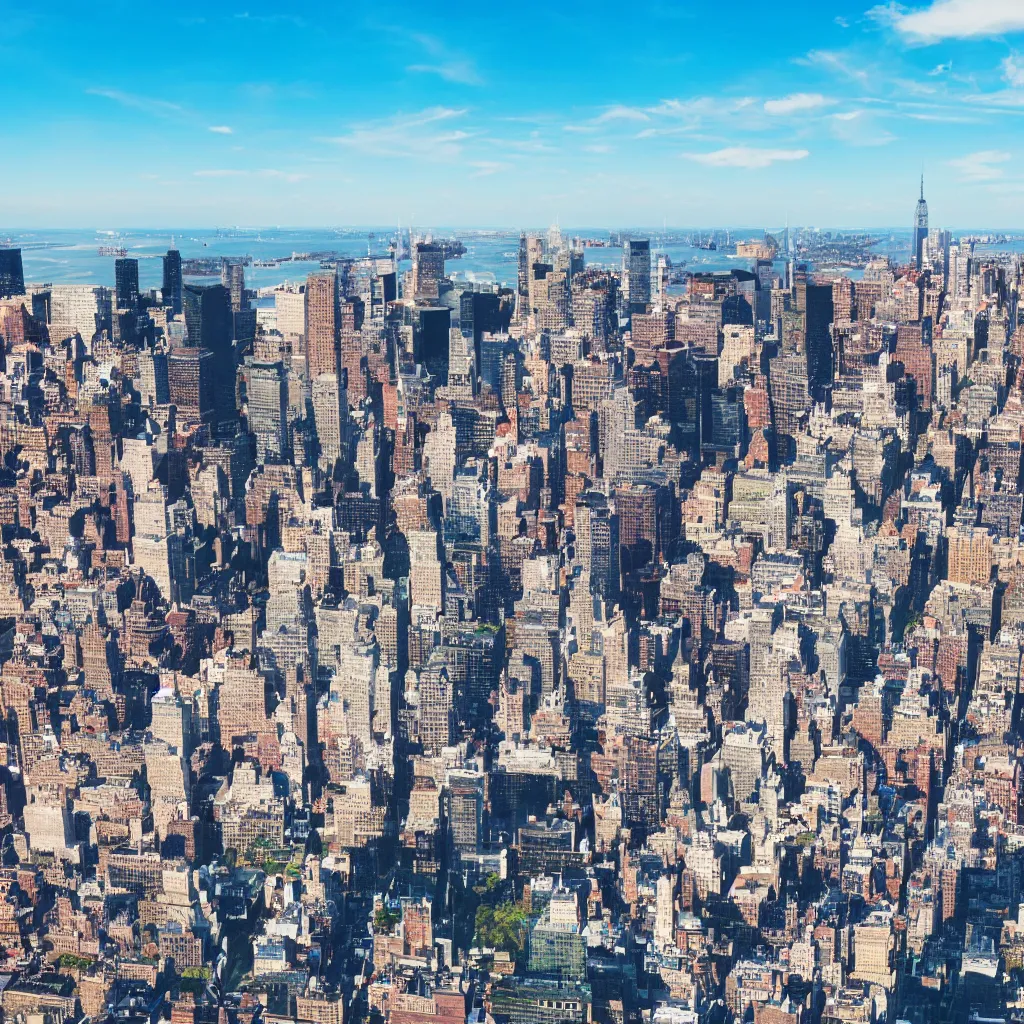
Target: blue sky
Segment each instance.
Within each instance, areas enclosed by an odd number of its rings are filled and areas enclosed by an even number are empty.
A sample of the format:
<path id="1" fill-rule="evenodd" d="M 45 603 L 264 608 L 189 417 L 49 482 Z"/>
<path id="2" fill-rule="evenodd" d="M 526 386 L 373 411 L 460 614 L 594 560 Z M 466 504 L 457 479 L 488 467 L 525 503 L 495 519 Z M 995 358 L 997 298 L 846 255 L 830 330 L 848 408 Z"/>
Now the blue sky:
<path id="1" fill-rule="evenodd" d="M 501 4 L 276 4 L 239 0 L 203 5 L 53 2 L 20 7 L 8 0 L 0 43 L 5 114 L 0 123 L 0 227 L 380 224 L 536 226 L 559 220 L 563 225 L 779 225 L 864 226 L 909 224 L 922 168 L 934 225 L 1024 228 L 1024 0 L 929 0 L 908 4 L 735 2 L 718 4 L 650 0 Z"/>

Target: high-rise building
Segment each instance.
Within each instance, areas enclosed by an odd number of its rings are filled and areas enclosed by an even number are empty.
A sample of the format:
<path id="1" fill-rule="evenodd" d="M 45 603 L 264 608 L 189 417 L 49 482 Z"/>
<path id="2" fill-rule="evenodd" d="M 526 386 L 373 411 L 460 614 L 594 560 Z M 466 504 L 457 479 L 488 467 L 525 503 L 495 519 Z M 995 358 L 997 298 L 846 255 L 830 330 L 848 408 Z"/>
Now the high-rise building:
<path id="1" fill-rule="evenodd" d="M 313 380 L 322 374 L 328 373 L 337 375 L 339 370 L 339 358 L 337 324 L 338 320 L 338 281 L 336 273 L 309 274 L 305 294 L 306 316 L 307 365 L 309 379 Z"/>
<path id="2" fill-rule="evenodd" d="M 418 242 L 413 246 L 412 259 L 412 267 L 413 297 L 418 300 L 423 299 L 438 299 L 440 292 L 440 284 L 444 277 L 444 267 L 445 261 L 443 247 L 435 243 Z"/>
<path id="3" fill-rule="evenodd" d="M 244 264 L 238 260 L 223 257 L 221 268 L 221 283 L 229 290 L 232 310 L 236 312 L 242 311 L 243 305 L 245 284 L 244 283 Z"/>
<path id="4" fill-rule="evenodd" d="M 281 362 L 254 364 L 250 367 L 247 392 L 247 405 L 249 426 L 256 439 L 258 461 L 279 460 L 285 455 L 287 447 L 287 382 L 285 369 Z"/>
<path id="5" fill-rule="evenodd" d="M 833 290 L 831 285 L 821 285 L 807 284 L 803 311 L 805 318 L 805 331 L 808 371 L 808 380 L 811 396 L 815 401 L 824 401 L 824 391 L 831 382 L 833 374 L 832 346 Z"/>
<path id="6" fill-rule="evenodd" d="M 237 418 L 236 393 L 236 364 L 232 338 L 232 315 L 229 292 L 220 284 L 204 286 L 188 284 L 183 289 L 183 308 L 189 345 L 214 354 L 213 370 L 215 418 L 216 424 L 227 423 Z"/>
<path id="7" fill-rule="evenodd" d="M 6 298 L 16 295 L 24 294 L 25 290 L 22 256 L 21 250 L 16 248 L 0 249 L 0 298 Z"/>
<path id="8" fill-rule="evenodd" d="M 315 426 L 320 449 L 321 464 L 327 469 L 332 468 L 343 453 L 342 442 L 343 406 L 347 418 L 347 401 L 337 375 L 332 373 L 325 373 L 315 378 L 312 383 L 312 401 Z"/>
<path id="9" fill-rule="evenodd" d="M 182 269 L 180 251 L 173 249 L 169 249 L 163 259 L 163 275 L 162 292 L 164 304 L 170 308 L 175 316 L 182 315 Z"/>
<path id="10" fill-rule="evenodd" d="M 215 356 L 213 352 L 195 347 L 184 347 L 171 350 L 167 358 L 168 400 L 177 407 L 180 418 L 209 422 L 215 414 Z"/>
<path id="11" fill-rule="evenodd" d="M 529 263 L 527 238 L 525 233 L 521 233 L 519 243 L 517 258 L 517 287 L 518 295 L 524 298 L 528 296 L 529 290 Z"/>
<path id="12" fill-rule="evenodd" d="M 139 307 L 139 267 L 138 260 L 129 258 L 117 258 L 115 262 L 115 301 L 117 310 L 134 312 Z"/>
<path id="13" fill-rule="evenodd" d="M 625 243 L 623 256 L 626 297 L 630 312 L 644 312 L 651 301 L 651 263 L 650 242 L 646 239 L 628 239 Z"/>
<path id="14" fill-rule="evenodd" d="M 928 208 L 925 200 L 923 186 L 923 176 L 922 174 L 920 196 L 915 209 L 914 225 L 912 235 L 912 256 L 915 260 L 917 270 L 923 269 L 924 263 L 925 248 L 928 236 Z"/>

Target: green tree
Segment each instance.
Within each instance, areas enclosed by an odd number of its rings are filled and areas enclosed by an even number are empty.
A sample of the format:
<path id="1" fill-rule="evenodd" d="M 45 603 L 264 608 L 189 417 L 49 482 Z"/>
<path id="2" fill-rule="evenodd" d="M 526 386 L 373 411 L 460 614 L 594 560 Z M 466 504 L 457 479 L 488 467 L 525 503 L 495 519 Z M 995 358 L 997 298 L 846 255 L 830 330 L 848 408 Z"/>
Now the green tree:
<path id="1" fill-rule="evenodd" d="M 527 915 L 521 904 L 507 900 L 495 907 L 484 904 L 478 907 L 475 920 L 475 931 L 478 945 L 495 948 L 516 956 L 525 950 L 527 934 Z"/>

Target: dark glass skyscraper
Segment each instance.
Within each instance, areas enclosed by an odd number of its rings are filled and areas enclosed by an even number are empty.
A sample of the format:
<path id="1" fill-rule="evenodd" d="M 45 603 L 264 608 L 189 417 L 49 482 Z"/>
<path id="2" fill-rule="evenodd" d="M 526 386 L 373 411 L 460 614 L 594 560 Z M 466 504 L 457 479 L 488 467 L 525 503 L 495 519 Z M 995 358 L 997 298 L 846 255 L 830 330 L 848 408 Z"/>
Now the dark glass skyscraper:
<path id="1" fill-rule="evenodd" d="M 624 269 L 626 273 L 627 296 L 630 312 L 644 312 L 650 302 L 651 296 L 650 282 L 651 276 L 651 265 L 650 242 L 646 239 L 629 239 L 625 242 L 624 253 Z"/>
<path id="2" fill-rule="evenodd" d="M 811 396 L 815 401 L 823 401 L 825 388 L 831 383 L 833 372 L 832 347 L 833 293 L 831 285 L 817 285 L 807 284 L 806 289 L 805 321 L 808 377 Z"/>
<path id="3" fill-rule="evenodd" d="M 169 249 L 163 259 L 163 282 L 162 289 L 164 303 L 170 307 L 175 315 L 180 315 L 182 311 L 182 279 L 181 258 L 179 250 Z"/>
<path id="4" fill-rule="evenodd" d="M 24 294 L 25 289 L 22 256 L 21 249 L 0 249 L 0 298 L 4 298 Z"/>
<path id="5" fill-rule="evenodd" d="M 183 287 L 183 311 L 190 345 L 214 353 L 216 358 L 214 366 L 214 399 L 217 423 L 222 424 L 237 419 L 235 395 L 236 366 L 232 340 L 233 320 L 229 291 L 222 285 L 201 286 L 188 284 Z"/>
<path id="6" fill-rule="evenodd" d="M 118 258 L 115 262 L 115 289 L 116 309 L 132 311 L 137 310 L 139 302 L 139 269 L 137 260 L 129 258 Z"/>

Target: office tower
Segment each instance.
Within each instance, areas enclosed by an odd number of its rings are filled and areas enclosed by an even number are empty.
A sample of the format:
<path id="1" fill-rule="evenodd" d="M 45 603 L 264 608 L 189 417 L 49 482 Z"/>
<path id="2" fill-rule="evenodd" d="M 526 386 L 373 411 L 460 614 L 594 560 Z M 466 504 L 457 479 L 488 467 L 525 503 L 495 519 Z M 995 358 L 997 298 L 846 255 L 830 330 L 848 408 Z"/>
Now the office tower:
<path id="1" fill-rule="evenodd" d="M 435 651 L 422 670 L 419 682 L 419 731 L 424 753 L 430 756 L 440 755 L 444 747 L 451 745 L 454 738 L 454 715 L 452 690 L 447 667 L 439 652 Z"/>
<path id="2" fill-rule="evenodd" d="M 337 375 L 339 371 L 339 360 L 337 327 L 338 317 L 338 276 L 333 272 L 308 275 L 305 294 L 308 379 L 313 380 L 321 374 L 328 373 Z"/>
<path id="3" fill-rule="evenodd" d="M 78 334 L 85 342 L 90 342 L 97 332 L 110 328 L 112 311 L 111 304 L 112 297 L 109 289 L 87 285 L 54 285 L 51 290 L 49 334 L 51 343 L 58 343 Z"/>
<path id="4" fill-rule="evenodd" d="M 176 317 L 182 314 L 182 269 L 180 251 L 169 249 L 163 259 L 163 275 L 162 292 L 164 305 L 169 307 Z"/>
<path id="5" fill-rule="evenodd" d="M 803 311 L 805 318 L 805 341 L 807 353 L 808 379 L 811 396 L 815 401 L 824 401 L 825 391 L 831 383 L 833 375 L 832 344 L 833 300 L 833 290 L 831 285 L 817 285 L 807 284 Z"/>
<path id="6" fill-rule="evenodd" d="M 447 772 L 447 783 L 445 790 L 447 798 L 446 813 L 452 844 L 459 853 L 477 854 L 483 837 L 484 779 L 483 774 L 466 770 L 452 769 Z"/>
<path id="7" fill-rule="evenodd" d="M 441 245 L 425 242 L 417 242 L 413 248 L 412 264 L 413 299 L 438 299 L 440 292 L 440 284 L 444 277 L 444 251 Z"/>
<path id="8" fill-rule="evenodd" d="M 415 309 L 414 334 L 414 350 L 416 362 L 422 364 L 433 379 L 433 383 L 438 386 L 447 384 L 450 334 L 451 310 L 446 306 L 431 307 L 418 305 Z"/>
<path id="9" fill-rule="evenodd" d="M 796 437 L 799 432 L 799 425 L 801 417 L 808 415 L 810 406 L 807 359 L 803 356 L 795 353 L 777 357 L 771 361 L 769 382 L 775 426 L 778 433 Z"/>
<path id="10" fill-rule="evenodd" d="M 115 262 L 115 297 L 117 310 L 134 312 L 138 309 L 139 301 L 139 268 L 137 259 L 125 258 L 117 258 Z"/>
<path id="11" fill-rule="evenodd" d="M 247 392 L 247 404 L 249 427 L 256 438 L 258 462 L 275 461 L 283 458 L 287 449 L 287 384 L 285 368 L 281 362 L 254 364 L 250 367 Z"/>
<path id="12" fill-rule="evenodd" d="M 221 283 L 229 291 L 232 310 L 236 313 L 243 309 L 244 291 L 244 265 L 238 261 L 223 257 L 221 268 Z"/>
<path id="13" fill-rule="evenodd" d="M 22 295 L 25 291 L 22 254 L 20 249 L 0 249 L 0 298 L 6 298 L 17 295 Z"/>
<path id="14" fill-rule="evenodd" d="M 912 236 L 912 258 L 915 259 L 917 269 L 922 270 L 924 266 L 925 247 L 928 236 L 928 209 L 923 190 L 923 176 L 922 174 L 920 197 L 916 205 L 913 231 Z"/>
<path id="15" fill-rule="evenodd" d="M 504 329 L 501 301 L 498 292 L 488 291 L 465 290 L 460 297 L 460 328 L 464 336 L 472 339 L 476 372 L 479 376 L 482 360 L 481 342 L 484 333 L 495 334 Z"/>
<path id="16" fill-rule="evenodd" d="M 321 374 L 312 381 L 312 401 L 315 427 L 320 449 L 320 463 L 326 469 L 331 469 L 343 453 L 342 439 L 343 435 L 342 425 L 347 417 L 347 399 L 336 374 Z"/>
<path id="17" fill-rule="evenodd" d="M 649 304 L 651 296 L 650 280 L 651 276 L 651 257 L 649 240 L 630 239 L 625 242 L 623 258 L 626 297 L 629 312 L 644 312 Z"/>
<path id="18" fill-rule="evenodd" d="M 215 363 L 217 358 L 213 352 L 195 347 L 184 347 L 171 350 L 167 358 L 168 400 L 177 407 L 180 419 L 211 422 L 216 410 Z"/>
<path id="19" fill-rule="evenodd" d="M 930 413 L 934 393 L 935 371 L 935 362 L 932 344 L 931 319 L 927 318 L 916 324 L 899 324 L 897 328 L 897 338 L 894 359 L 903 365 L 905 376 L 914 379 L 917 397 L 917 407 L 919 411 Z"/>
<path id="20" fill-rule="evenodd" d="M 528 296 L 529 292 L 529 263 L 527 238 L 525 233 L 521 233 L 518 249 L 517 258 L 517 287 L 518 295 L 524 298 Z"/>
<path id="21" fill-rule="evenodd" d="M 146 349 L 139 352 L 138 357 L 139 374 L 138 381 L 138 390 L 144 406 L 162 405 L 169 403 L 168 358 L 166 351 L 153 351 Z"/>
<path id="22" fill-rule="evenodd" d="M 590 567 L 590 584 L 593 591 L 607 598 L 618 596 L 620 580 L 620 546 L 619 517 L 609 505 L 607 497 L 599 492 L 591 491 L 579 496 L 574 512 L 574 516 L 577 557 L 582 565 Z"/>
<path id="23" fill-rule="evenodd" d="M 220 425 L 237 419 L 235 351 L 232 342 L 232 315 L 229 292 L 221 285 L 198 286 L 189 284 L 183 287 L 183 308 L 189 344 L 214 354 L 213 370 L 215 422 Z"/>

